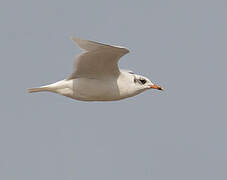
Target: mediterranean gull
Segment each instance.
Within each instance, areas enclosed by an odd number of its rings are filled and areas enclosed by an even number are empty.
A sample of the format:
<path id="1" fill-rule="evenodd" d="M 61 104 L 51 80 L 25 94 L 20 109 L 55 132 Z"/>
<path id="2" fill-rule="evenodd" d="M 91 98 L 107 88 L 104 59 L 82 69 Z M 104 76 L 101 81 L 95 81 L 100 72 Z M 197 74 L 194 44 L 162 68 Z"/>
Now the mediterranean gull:
<path id="1" fill-rule="evenodd" d="M 65 79 L 52 84 L 35 88 L 28 89 L 29 93 L 44 91 L 52 92 L 78 100 L 85 101 L 111 101 L 118 100 L 134 96 L 145 91 L 146 90 L 151 89 L 164 90 L 161 86 L 154 84 L 147 78 L 143 76 L 135 74 L 131 71 L 119 69 L 118 64 L 119 59 L 130 51 L 125 47 L 108 45 L 92 41 L 85 40 L 77 38 L 71 38 L 83 51 L 82 53 L 76 56 L 74 66 L 74 71 L 69 77 Z"/>

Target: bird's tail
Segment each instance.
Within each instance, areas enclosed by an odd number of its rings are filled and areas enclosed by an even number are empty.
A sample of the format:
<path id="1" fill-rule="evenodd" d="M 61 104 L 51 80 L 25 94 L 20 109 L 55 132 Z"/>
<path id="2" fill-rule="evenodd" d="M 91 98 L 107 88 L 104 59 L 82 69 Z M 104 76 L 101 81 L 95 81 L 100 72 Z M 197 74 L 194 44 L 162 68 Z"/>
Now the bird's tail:
<path id="1" fill-rule="evenodd" d="M 65 80 L 60 80 L 62 81 L 59 81 L 55 83 L 47 85 L 42 86 L 35 88 L 29 88 L 28 91 L 30 93 L 45 91 L 55 92 L 56 93 L 58 89 L 60 89 L 65 86 Z"/>
<path id="2" fill-rule="evenodd" d="M 43 86 L 44 87 L 33 88 L 29 88 L 28 91 L 30 93 L 39 92 L 43 91 L 47 91 L 51 90 L 47 87 Z"/>

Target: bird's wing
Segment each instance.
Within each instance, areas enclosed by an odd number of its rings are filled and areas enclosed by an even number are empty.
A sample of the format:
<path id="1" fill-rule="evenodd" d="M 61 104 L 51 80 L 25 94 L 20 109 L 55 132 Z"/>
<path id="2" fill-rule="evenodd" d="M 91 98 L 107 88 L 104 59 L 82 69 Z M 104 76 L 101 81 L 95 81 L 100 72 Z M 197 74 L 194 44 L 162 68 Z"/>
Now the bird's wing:
<path id="1" fill-rule="evenodd" d="M 80 48 L 84 50 L 85 51 L 77 56 L 76 55 L 74 66 L 74 72 L 70 75 L 68 79 L 74 79 L 79 77 L 96 78 L 100 77 L 117 76 L 120 72 L 119 68 L 118 67 L 118 61 L 121 57 L 129 52 L 129 50 L 123 47 L 107 45 L 96 42 L 85 40 L 84 40 L 77 38 L 72 38 L 72 39 Z"/>

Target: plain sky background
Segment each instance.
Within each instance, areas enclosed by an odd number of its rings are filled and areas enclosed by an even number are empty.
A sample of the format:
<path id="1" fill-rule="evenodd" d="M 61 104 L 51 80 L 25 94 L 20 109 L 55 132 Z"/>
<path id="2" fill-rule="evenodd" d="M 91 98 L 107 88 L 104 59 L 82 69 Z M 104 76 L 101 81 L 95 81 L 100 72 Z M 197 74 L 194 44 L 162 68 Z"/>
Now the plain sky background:
<path id="1" fill-rule="evenodd" d="M 0 78 L 1 82 L 0 117 L 0 180 L 7 180 L 167 180 L 227 180 L 227 32 L 227 0 L 162 0 L 132 1 L 114 0 L 110 1 L 86 0 L 53 1 L 49 0 L 33 1 L 29 0 L 7 1 L 2 0 L 0 7 Z M 162 92 L 151 90 L 132 98 L 114 102 L 83 102 L 74 100 L 52 93 L 46 93 L 28 94 L 25 89 L 55 82 L 68 76 L 72 71 L 74 56 L 80 52 L 79 48 L 70 40 L 70 36 L 75 36 L 104 43 L 125 46 L 130 49 L 131 53 L 123 57 L 120 62 L 120 67 L 147 76 L 153 81 L 165 87 L 166 91 Z"/>

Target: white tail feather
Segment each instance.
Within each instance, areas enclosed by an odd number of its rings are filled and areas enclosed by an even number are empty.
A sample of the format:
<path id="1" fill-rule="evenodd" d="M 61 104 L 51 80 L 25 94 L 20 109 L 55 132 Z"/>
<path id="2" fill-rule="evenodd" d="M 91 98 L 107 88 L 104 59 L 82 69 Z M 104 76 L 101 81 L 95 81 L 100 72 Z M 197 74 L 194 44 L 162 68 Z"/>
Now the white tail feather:
<path id="1" fill-rule="evenodd" d="M 44 91 L 48 91 L 51 90 L 47 87 L 39 87 L 37 88 L 32 88 L 28 89 L 28 92 L 31 93 Z"/>
<path id="2" fill-rule="evenodd" d="M 59 81 L 55 83 L 39 87 L 36 88 L 32 88 L 28 89 L 28 92 L 31 93 L 36 92 L 47 91 L 58 93 L 57 91 L 59 90 L 57 89 L 61 89 L 63 88 L 64 90 L 65 86 L 65 85 L 67 81 L 63 80 L 61 81 Z"/>

